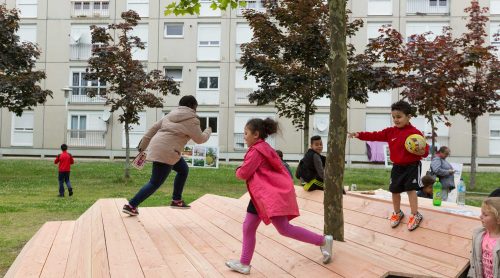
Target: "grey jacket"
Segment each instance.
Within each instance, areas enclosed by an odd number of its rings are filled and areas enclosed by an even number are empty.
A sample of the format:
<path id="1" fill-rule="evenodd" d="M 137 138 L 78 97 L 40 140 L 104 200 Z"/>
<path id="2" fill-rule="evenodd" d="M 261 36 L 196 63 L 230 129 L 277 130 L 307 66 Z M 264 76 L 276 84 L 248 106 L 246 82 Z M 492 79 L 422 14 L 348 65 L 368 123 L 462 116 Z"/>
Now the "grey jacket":
<path id="1" fill-rule="evenodd" d="M 472 242 L 472 246 L 470 260 L 470 268 L 467 277 L 476 278 L 483 278 L 482 257 L 482 240 L 484 235 L 486 231 L 484 227 L 481 227 L 473 232 Z M 499 259 L 500 253 L 500 239 L 495 246 L 493 250 L 493 268 L 494 266 L 493 273 L 495 278 L 500 278 L 500 263 Z"/>
<path id="2" fill-rule="evenodd" d="M 140 150 L 147 150 L 147 160 L 160 162 L 173 165 L 179 161 L 184 147 L 190 139 L 199 144 L 206 142 L 209 138 L 211 134 L 211 129 L 209 128 L 202 132 L 200 126 L 200 122 L 194 110 L 188 107 L 180 106 L 169 113 L 151 127 L 143 137 L 139 145 Z"/>
<path id="3" fill-rule="evenodd" d="M 453 168 L 449 162 L 444 159 L 440 157 L 437 156 L 432 159 L 431 164 L 430 166 L 432 171 L 439 179 L 442 185 L 443 189 L 448 189 L 455 186 L 454 181 L 454 174 L 450 174 L 449 170 L 452 170 Z"/>

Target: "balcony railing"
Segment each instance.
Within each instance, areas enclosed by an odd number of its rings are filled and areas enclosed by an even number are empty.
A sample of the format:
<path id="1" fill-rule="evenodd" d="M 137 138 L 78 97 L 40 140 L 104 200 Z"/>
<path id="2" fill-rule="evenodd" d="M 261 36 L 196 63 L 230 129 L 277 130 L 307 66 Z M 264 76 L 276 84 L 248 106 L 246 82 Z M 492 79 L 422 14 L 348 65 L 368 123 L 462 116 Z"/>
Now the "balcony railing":
<path id="1" fill-rule="evenodd" d="M 236 88 L 235 91 L 235 104 L 250 104 L 248 95 L 254 91 L 252 88 Z"/>
<path id="2" fill-rule="evenodd" d="M 238 150 L 242 151 L 247 149 L 248 147 L 245 142 L 244 139 L 244 134 L 242 133 L 234 133 L 234 150 Z M 268 137 L 265 141 L 272 147 L 274 148 L 275 146 L 275 135 Z"/>
<path id="3" fill-rule="evenodd" d="M 243 16 L 243 12 L 248 9 L 252 9 L 258 12 L 265 12 L 266 10 L 261 0 L 248 0 L 244 2 L 246 2 L 246 6 L 244 7 L 239 7 L 237 10 L 237 15 L 239 16 Z"/>
<path id="4" fill-rule="evenodd" d="M 449 14 L 450 8 L 450 0 L 407 0 L 407 14 Z"/>
<path id="5" fill-rule="evenodd" d="M 109 1 L 104 1 L 89 0 L 85 1 L 71 1 L 71 16 L 79 18 L 90 18 L 109 17 Z"/>
<path id="6" fill-rule="evenodd" d="M 76 147 L 83 147 L 104 148 L 105 146 L 105 139 L 106 131 L 100 130 L 89 130 L 73 129 L 67 131 L 67 142 L 69 146 Z"/>
<path id="7" fill-rule="evenodd" d="M 102 97 L 99 95 L 104 93 L 106 89 L 105 87 L 70 87 L 72 91 L 70 93 L 68 102 L 71 103 L 105 103 L 106 100 Z M 90 89 L 97 89 L 97 96 L 93 97 L 89 97 L 86 92 Z"/>
<path id="8" fill-rule="evenodd" d="M 70 44 L 70 59 L 73 60 L 88 60 L 91 56 L 93 44 L 84 44 L 81 43 L 77 44 Z"/>

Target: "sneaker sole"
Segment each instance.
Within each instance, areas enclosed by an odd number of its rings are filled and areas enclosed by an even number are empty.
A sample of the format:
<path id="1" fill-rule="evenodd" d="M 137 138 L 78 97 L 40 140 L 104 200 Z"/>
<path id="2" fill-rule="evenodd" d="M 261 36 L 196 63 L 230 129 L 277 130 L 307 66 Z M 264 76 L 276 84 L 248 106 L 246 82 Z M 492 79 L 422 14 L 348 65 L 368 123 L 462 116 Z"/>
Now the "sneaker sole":
<path id="1" fill-rule="evenodd" d="M 139 214 L 137 213 L 133 213 L 129 211 L 125 210 L 122 210 L 122 212 L 131 216 L 136 216 Z"/>

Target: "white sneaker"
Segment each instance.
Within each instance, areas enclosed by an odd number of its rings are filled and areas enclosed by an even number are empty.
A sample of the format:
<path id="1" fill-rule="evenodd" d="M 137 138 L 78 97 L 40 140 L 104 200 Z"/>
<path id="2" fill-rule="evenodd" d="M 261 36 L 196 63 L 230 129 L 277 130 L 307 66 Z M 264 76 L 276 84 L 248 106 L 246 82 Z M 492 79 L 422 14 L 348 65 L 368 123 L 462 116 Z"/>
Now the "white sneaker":
<path id="1" fill-rule="evenodd" d="M 235 271 L 245 275 L 250 274 L 251 265 L 245 265 L 239 262 L 241 261 L 238 260 L 230 260 L 225 262 L 226 266 Z"/>
<path id="2" fill-rule="evenodd" d="M 320 249 L 322 253 L 323 257 L 323 263 L 326 264 L 330 262 L 333 255 L 332 251 L 333 243 L 333 236 L 331 235 L 325 235 L 325 241 L 324 245 L 320 246 Z"/>

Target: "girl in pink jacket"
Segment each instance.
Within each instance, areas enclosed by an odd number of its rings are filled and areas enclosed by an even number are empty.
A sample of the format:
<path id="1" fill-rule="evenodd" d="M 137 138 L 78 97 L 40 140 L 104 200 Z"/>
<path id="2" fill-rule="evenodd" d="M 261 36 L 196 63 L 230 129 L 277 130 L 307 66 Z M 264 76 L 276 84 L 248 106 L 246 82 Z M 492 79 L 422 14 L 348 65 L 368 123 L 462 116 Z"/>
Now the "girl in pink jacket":
<path id="1" fill-rule="evenodd" d="M 272 223 L 281 235 L 319 246 L 323 256 L 323 263 L 328 263 L 331 259 L 333 238 L 330 234 L 325 236 L 314 233 L 303 228 L 291 225 L 289 221 L 299 215 L 293 181 L 274 149 L 264 140 L 270 135 L 276 133 L 278 129 L 278 123 L 269 118 L 266 119 L 252 119 L 247 122 L 244 131 L 244 138 L 249 148 L 244 158 L 244 162 L 236 171 L 236 177 L 246 181 L 248 191 L 251 197 L 243 225 L 243 245 L 240 260 L 231 260 L 226 262 L 226 266 L 243 274 L 249 274 L 251 268 L 250 263 L 254 252 L 256 241 L 256 231 L 261 221 L 267 225 Z"/>

